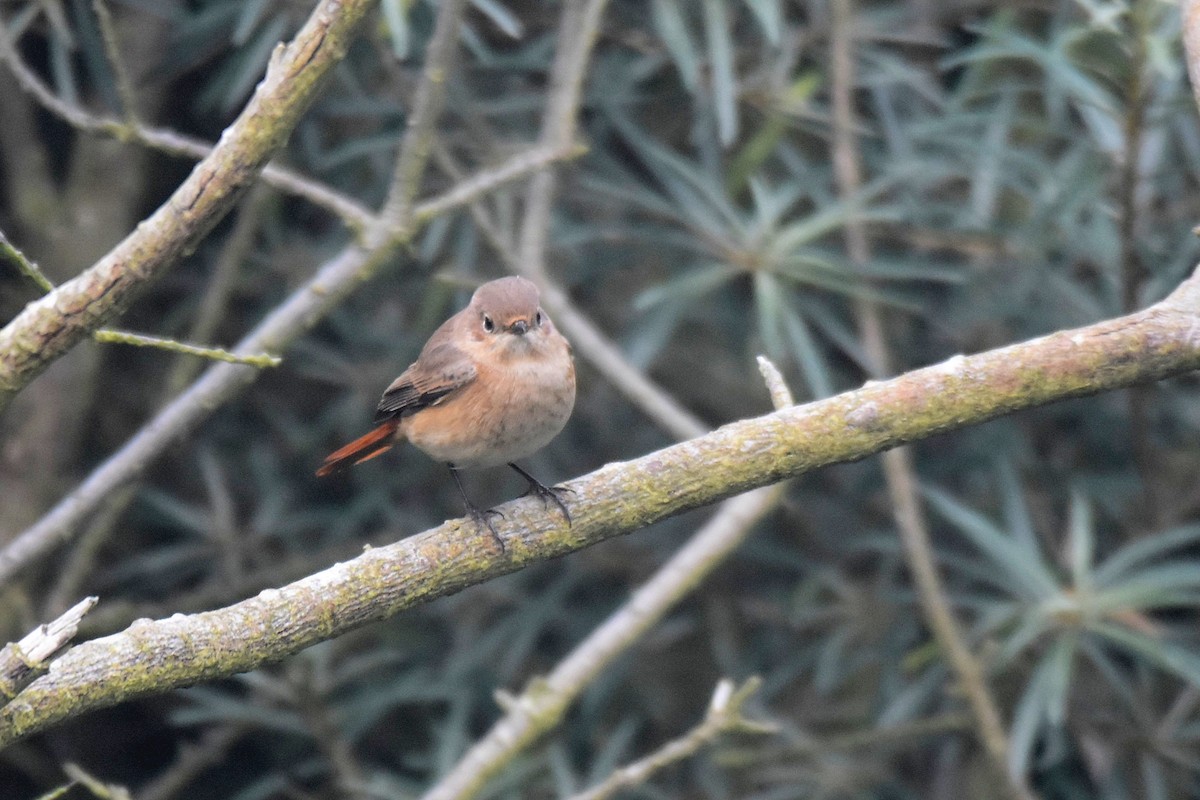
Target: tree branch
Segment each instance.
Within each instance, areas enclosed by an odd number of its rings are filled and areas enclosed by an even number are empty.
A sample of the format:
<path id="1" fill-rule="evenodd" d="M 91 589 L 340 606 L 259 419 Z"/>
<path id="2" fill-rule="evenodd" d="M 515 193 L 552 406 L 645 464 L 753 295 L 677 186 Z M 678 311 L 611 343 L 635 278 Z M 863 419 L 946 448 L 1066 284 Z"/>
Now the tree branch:
<path id="1" fill-rule="evenodd" d="M 750 720 L 742 716 L 741 707 L 762 682 L 753 678 L 736 689 L 730 680 L 724 679 L 717 686 L 704 721 L 680 738 L 668 743 L 644 758 L 615 770 L 608 778 L 593 788 L 571 796 L 568 800 L 604 800 L 622 789 L 638 786 L 647 782 L 655 773 L 676 762 L 691 756 L 726 733 L 736 732 L 775 733 L 774 726 Z"/>
<path id="2" fill-rule="evenodd" d="M 422 178 L 428 162 L 437 120 L 444 104 L 446 82 L 453 55 L 456 51 L 459 24 L 465 5 L 465 0 L 443 0 L 429 45 L 421 81 L 416 91 L 399 154 L 396 161 L 388 197 L 380 215 L 394 226 L 396 235 L 403 237 L 405 229 L 414 223 L 412 203 L 419 192 Z"/>
<path id="3" fill-rule="evenodd" d="M 18 642 L 11 642 L 0 650 L 0 697 L 11 699 L 33 680 L 47 671 L 50 660 L 67 646 L 77 632 L 80 621 L 96 604 L 97 598 L 93 596 L 84 599 L 69 609 L 51 623 L 41 625 Z"/>
<path id="4" fill-rule="evenodd" d="M 851 461 L 937 433 L 980 423 L 1015 411 L 1182 374 L 1200 367 L 1200 270 L 1163 301 L 1141 312 L 972 356 L 963 356 L 824 400 L 729 424 L 714 432 L 628 462 L 610 464 L 571 483 L 573 525 L 567 527 L 559 515 L 547 513 L 534 497 L 503 504 L 504 517 L 495 527 L 507 546 L 502 552 L 468 520 L 455 520 L 215 612 L 136 622 L 121 633 L 77 645 L 52 664 L 52 669 L 0 710 L 0 747 L 80 713 L 142 696 L 250 670 L 415 605 L 640 528 L 666 517 L 834 463 Z"/>
<path id="5" fill-rule="evenodd" d="M 188 247 L 193 245 L 221 218 L 284 142 L 299 118 L 317 94 L 322 79 L 341 58 L 357 26 L 373 3 L 369 0 L 322 0 L 290 44 L 275 49 L 263 80 L 238 119 L 223 135 L 220 143 L 188 176 L 169 199 L 101 260 L 47 296 L 26 306 L 0 333 L 0 409 L 47 366 L 97 328 L 120 313 L 140 288 L 169 268 Z M 12 49 L 6 35 L 2 35 L 6 49 Z"/>

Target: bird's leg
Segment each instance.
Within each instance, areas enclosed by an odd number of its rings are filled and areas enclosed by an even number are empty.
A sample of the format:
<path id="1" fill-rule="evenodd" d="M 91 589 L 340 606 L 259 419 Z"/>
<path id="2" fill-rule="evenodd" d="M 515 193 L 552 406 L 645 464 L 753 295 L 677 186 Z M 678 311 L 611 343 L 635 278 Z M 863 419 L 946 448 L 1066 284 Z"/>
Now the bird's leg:
<path id="1" fill-rule="evenodd" d="M 467 495 L 459 477 L 459 471 L 453 464 L 449 464 L 449 469 L 462 496 L 468 516 L 478 525 L 486 528 L 499 546 L 502 553 L 506 549 L 503 541 L 492 524 L 490 517 L 494 515 L 503 518 L 503 513 L 493 509 L 481 510 L 473 504 Z"/>
<path id="2" fill-rule="evenodd" d="M 554 502 L 562 512 L 568 524 L 572 523 L 571 515 L 561 496 L 566 493 L 575 493 L 571 489 L 564 487 L 549 487 L 545 485 L 515 463 L 510 462 L 507 464 L 529 482 L 529 487 L 524 496 L 533 494 L 538 496 L 544 504 L 550 501 Z"/>

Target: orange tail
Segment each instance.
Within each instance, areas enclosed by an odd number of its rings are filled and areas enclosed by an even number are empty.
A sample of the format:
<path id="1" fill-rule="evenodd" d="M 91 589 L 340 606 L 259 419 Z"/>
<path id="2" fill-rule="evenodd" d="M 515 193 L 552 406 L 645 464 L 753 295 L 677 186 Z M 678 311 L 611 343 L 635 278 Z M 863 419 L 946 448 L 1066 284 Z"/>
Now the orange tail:
<path id="1" fill-rule="evenodd" d="M 385 452 L 393 446 L 393 438 L 399 423 L 394 420 L 383 423 L 370 432 L 337 450 L 326 457 L 323 464 L 316 472 L 316 476 L 325 476 L 345 469 L 352 465 L 364 462 Z"/>

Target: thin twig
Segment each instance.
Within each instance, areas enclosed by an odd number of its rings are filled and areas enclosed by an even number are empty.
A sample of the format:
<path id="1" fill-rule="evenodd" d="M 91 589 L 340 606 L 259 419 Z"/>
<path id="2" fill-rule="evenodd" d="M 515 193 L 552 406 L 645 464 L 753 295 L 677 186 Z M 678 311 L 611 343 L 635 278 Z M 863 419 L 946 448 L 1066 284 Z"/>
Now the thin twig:
<path id="1" fill-rule="evenodd" d="M 444 103 L 446 82 L 458 41 L 459 23 L 467 0 L 444 0 L 440 5 L 423 72 L 408 118 L 405 134 L 395 166 L 388 197 L 379 216 L 393 226 L 393 235 L 403 237 L 407 228 L 414 224 L 412 204 L 420 189 L 421 181 L 427 165 L 436 124 Z"/>
<path id="2" fill-rule="evenodd" d="M 113 71 L 118 95 L 126 121 L 131 125 L 136 125 L 139 119 L 138 100 L 124 59 L 121 55 L 122 49 L 118 33 L 115 28 L 111 13 L 105 0 L 93 0 L 92 6 L 96 14 L 106 57 Z"/>
<path id="3" fill-rule="evenodd" d="M 557 146 L 537 145 L 493 168 L 482 170 L 471 176 L 461 176 L 461 172 L 456 170 L 460 177 L 455 186 L 441 195 L 430 200 L 417 204 L 413 211 L 414 222 L 423 223 L 452 209 L 474 203 L 500 186 L 516 179 L 540 172 L 553 163 L 576 158 L 586 153 L 586 148 L 580 145 Z M 439 151 L 445 152 L 444 147 L 436 141 L 431 145 L 435 154 Z"/>
<path id="4" fill-rule="evenodd" d="M 37 264 L 29 258 L 9 241 L 2 231 L 0 231 L 0 257 L 16 266 L 19 272 L 32 282 L 45 293 L 53 292 L 54 286 Z"/>
<path id="5" fill-rule="evenodd" d="M 0 61 L 6 63 L 21 88 L 34 98 L 36 102 L 49 112 L 78 130 L 106 135 L 119 140 L 136 144 L 170 155 L 195 160 L 207 158 L 213 152 L 214 144 L 168 129 L 156 128 L 139 123 L 91 113 L 82 107 L 63 100 L 30 69 L 13 46 L 6 27 L 0 18 Z M 262 180 L 280 190 L 302 198 L 336 215 L 353 230 L 362 231 L 373 217 L 371 212 L 354 200 L 324 184 L 281 166 L 269 164 L 259 173 Z"/>
<path id="6" fill-rule="evenodd" d="M 608 0 L 569 0 L 561 14 L 557 40 L 561 44 L 556 51 L 551 74 L 551 88 L 543 114 L 540 141 L 547 147 L 568 148 L 575 142 L 584 76 L 600 27 L 600 22 Z M 526 194 L 525 213 L 520 233 L 518 251 L 525 276 L 538 283 L 545 281 L 546 242 L 557 183 L 554 171 L 549 169 L 538 173 L 530 182 Z M 561 46 L 568 41 L 571 46 Z"/>
<path id="7" fill-rule="evenodd" d="M 224 349 L 212 347 L 188 344 L 167 338 L 110 329 L 101 329 L 92 334 L 95 340 L 102 343 L 120 344 L 161 349 L 170 352 L 200 357 L 210 360 L 236 364 L 242 364 L 262 368 L 279 366 L 283 361 L 280 357 L 264 353 L 248 354 L 237 354 Z"/>
<path id="8" fill-rule="evenodd" d="M 73 785 L 83 786 L 91 797 L 100 798 L 107 800 L 129 800 L 131 796 L 127 788 L 122 785 L 114 783 L 107 783 L 96 777 L 76 763 L 68 762 L 63 764 L 63 772 L 71 780 Z"/>
<path id="9" fill-rule="evenodd" d="M 866 749 L 899 749 L 918 750 L 927 746 L 923 739 L 951 733 L 971 733 L 975 720 L 967 713 L 950 712 L 881 727 L 875 726 L 819 737 L 784 728 L 779 738 L 787 737 L 787 741 L 768 748 L 757 747 L 750 750 L 733 747 L 724 749 L 715 761 L 724 768 L 761 768 L 764 763 L 779 760 L 793 761 L 799 758 L 817 758 L 832 755 L 843 758 L 851 754 L 843 752 Z"/>
<path id="10" fill-rule="evenodd" d="M 355 756 L 352 744 L 339 725 L 327 696 L 316 677 L 312 660 L 302 660 L 291 669 L 287 670 L 287 683 L 293 705 L 307 728 L 308 734 L 328 765 L 337 797 L 350 800 L 371 796 L 363 790 L 367 782 L 367 774 L 363 766 Z"/>
<path id="11" fill-rule="evenodd" d="M 977 724 L 976 733 L 998 774 L 1006 778 L 1009 795 L 1023 800 L 1034 797 L 1022 776 L 1012 775 L 1008 768 L 1008 738 L 995 700 L 987 684 L 981 664 L 972 653 L 956 621 L 940 579 L 924 513 L 920 505 L 911 454 L 907 448 L 897 448 L 883 454 L 883 469 L 906 560 L 912 573 L 925 616 L 950 665 L 962 685 Z M 855 83 L 854 46 L 854 0 L 834 0 L 832 10 L 832 85 L 834 126 L 833 161 L 839 192 L 844 198 L 858 195 L 862 184 L 860 156 L 853 105 L 853 91 Z M 874 300 L 864 298 L 857 302 L 857 315 L 863 344 L 876 378 L 891 373 L 891 359 L 879 306 Z M 862 220 L 853 215 L 846 221 L 845 236 L 851 263 L 867 265 L 872 256 L 867 232 Z"/>
<path id="12" fill-rule="evenodd" d="M 1122 307 L 1126 313 L 1136 309 L 1146 270 L 1140 259 L 1139 212 L 1144 204 L 1141 195 L 1143 138 L 1150 99 L 1150 84 L 1153 79 L 1149 74 L 1147 39 L 1154 35 L 1150 29 L 1148 16 L 1159 11 L 1149 3 L 1137 2 L 1130 8 L 1132 56 L 1126 70 L 1128 77 L 1126 84 L 1123 151 L 1120 158 L 1119 213 L 1120 268 Z M 1167 505 L 1161 500 L 1156 466 L 1161 463 L 1154 445 L 1150 422 L 1151 389 L 1138 387 L 1126 393 L 1129 418 L 1128 433 L 1134 464 L 1141 482 L 1142 502 L 1145 516 L 1141 523 L 1143 530 L 1158 530 L 1163 523 Z"/>
<path id="13" fill-rule="evenodd" d="M 228 724 L 205 731 L 196 743 L 184 743 L 180 748 L 174 762 L 161 773 L 138 791 L 136 795 L 137 800 L 168 800 L 180 794 L 192 780 L 210 766 L 220 763 L 230 748 L 243 736 L 249 732 L 250 725 Z"/>
<path id="14" fill-rule="evenodd" d="M 121 516 L 136 497 L 136 487 L 132 485 L 120 488 L 98 512 L 89 519 L 82 534 L 70 549 L 64 561 L 56 567 L 55 583 L 42 603 L 43 614 L 47 616 L 61 612 L 75 598 L 79 596 L 94 568 L 101 550 L 115 529 Z M 87 624 L 95 625 L 101 615 L 115 611 L 114 603 L 107 602 L 87 618 Z M 122 602 L 117 598 L 115 605 L 118 609 Z M 106 629 L 111 632 L 116 626 Z"/>
<path id="15" fill-rule="evenodd" d="M 765 355 L 759 355 L 756 360 L 761 375 L 768 390 L 773 405 L 777 410 L 789 407 L 795 403 L 794 396 L 785 381 L 781 372 L 775 364 Z"/>
<path id="16" fill-rule="evenodd" d="M 581 312 L 572 304 L 567 293 L 551 280 L 546 267 L 546 244 L 557 184 L 553 170 L 544 170 L 533 177 L 526 191 L 525 212 L 519 234 L 516 259 L 509 259 L 518 272 L 541 286 L 543 305 L 573 345 L 612 385 L 665 430 L 679 438 L 690 438 L 707 430 L 707 426 L 629 364 L 619 349 Z M 570 147 L 576 138 L 577 120 L 586 65 L 599 32 L 601 17 L 608 0 L 575 0 L 564 7 L 558 33 L 558 42 L 571 42 L 571 47 L 561 47 L 556 51 L 550 95 L 544 110 L 540 140 L 546 147 Z"/>
<path id="17" fill-rule="evenodd" d="M 759 686 L 760 681 L 752 679 L 735 689 L 731 681 L 722 680 L 715 691 L 705 720 L 682 737 L 665 745 L 646 757 L 616 770 L 610 777 L 591 789 L 571 796 L 568 800 L 604 800 L 622 789 L 643 785 L 657 772 L 670 765 L 691 756 L 723 735 L 732 732 L 775 733 L 776 727 L 746 719 L 741 714 L 741 707 Z"/>
<path id="18" fill-rule="evenodd" d="M 269 194 L 260 183 L 249 191 L 238 208 L 232 229 L 222 245 L 196 310 L 190 327 L 183 338 L 190 341 L 209 341 L 213 339 L 226 312 L 240 270 L 248 254 L 252 250 Z M 202 370 L 203 362 L 191 359 L 177 359 L 164 383 L 161 402 L 166 402 L 184 388 Z"/>
<path id="19" fill-rule="evenodd" d="M 100 343 L 117 344 L 150 347 L 211 360 L 254 366 L 260 368 L 275 367 L 282 363 L 281 358 L 263 353 L 239 355 L 220 348 L 187 344 L 173 339 L 144 334 L 101 328 L 93 333 L 93 339 Z M 0 232 L 0 254 L 17 265 L 18 269 L 46 293 L 52 292 L 54 287 L 38 267 L 21 252 L 10 244 Z"/>

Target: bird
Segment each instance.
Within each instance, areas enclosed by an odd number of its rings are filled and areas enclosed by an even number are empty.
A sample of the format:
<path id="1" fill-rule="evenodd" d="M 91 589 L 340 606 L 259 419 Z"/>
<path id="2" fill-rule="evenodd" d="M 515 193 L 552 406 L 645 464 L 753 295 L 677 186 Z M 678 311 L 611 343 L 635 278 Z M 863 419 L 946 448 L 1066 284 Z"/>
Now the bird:
<path id="1" fill-rule="evenodd" d="M 577 391 L 572 347 L 541 307 L 538 286 L 523 277 L 510 276 L 480 284 L 466 307 L 453 315 L 434 331 L 414 362 L 388 386 L 378 404 L 372 430 L 328 455 L 315 474 L 325 477 L 374 458 L 404 439 L 435 460 L 447 463 L 470 517 L 488 530 L 503 551 L 504 545 L 490 518 L 503 515 L 494 510 L 481 511 L 468 497 L 459 475 L 460 470 L 508 465 L 530 484 L 526 494 L 536 494 L 544 504 L 554 502 L 570 526 L 571 516 L 562 495 L 570 489 L 548 487 L 516 463 L 543 448 L 563 430 L 572 412 Z"/>

